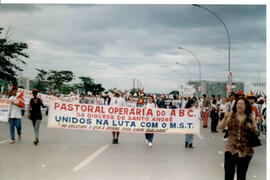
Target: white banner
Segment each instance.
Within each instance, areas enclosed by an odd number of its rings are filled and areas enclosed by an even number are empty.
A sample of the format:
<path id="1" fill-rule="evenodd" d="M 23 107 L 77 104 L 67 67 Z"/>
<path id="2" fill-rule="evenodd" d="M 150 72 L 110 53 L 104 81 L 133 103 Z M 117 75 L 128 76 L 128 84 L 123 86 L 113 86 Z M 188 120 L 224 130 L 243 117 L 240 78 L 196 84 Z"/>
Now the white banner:
<path id="1" fill-rule="evenodd" d="M 70 102 L 79 103 L 79 96 L 77 95 L 75 96 L 73 95 L 69 97 L 60 98 L 53 96 L 48 95 L 40 93 L 38 93 L 38 97 L 41 99 L 42 99 L 44 105 L 49 106 L 50 103 L 56 101 L 60 101 L 58 100 L 63 101 Z M 18 94 L 20 94 L 23 90 L 24 94 L 24 98 L 26 106 L 28 106 L 29 103 L 31 98 L 33 97 L 32 95 L 32 91 L 27 90 L 19 88 L 18 90 Z"/>
<path id="2" fill-rule="evenodd" d="M 6 99 L 0 98 L 0 121 L 4 122 L 8 122 L 10 110 L 10 106 L 11 102 L 9 99 Z"/>
<path id="3" fill-rule="evenodd" d="M 99 105 L 81 104 L 62 102 L 58 101 L 50 104 L 49 110 L 48 123 L 49 128 L 77 129 L 86 130 L 115 131 L 138 133 L 155 133 L 170 134 L 168 133 L 177 134 L 199 134 L 200 132 L 199 109 L 191 108 L 193 109 L 167 109 L 149 108 L 127 107 L 109 106 Z"/>
<path id="4" fill-rule="evenodd" d="M 193 97 L 193 94 L 197 92 L 196 91 L 193 85 L 188 85 L 188 83 L 182 83 L 184 84 L 180 84 L 179 91 L 179 96 L 188 97 Z"/>

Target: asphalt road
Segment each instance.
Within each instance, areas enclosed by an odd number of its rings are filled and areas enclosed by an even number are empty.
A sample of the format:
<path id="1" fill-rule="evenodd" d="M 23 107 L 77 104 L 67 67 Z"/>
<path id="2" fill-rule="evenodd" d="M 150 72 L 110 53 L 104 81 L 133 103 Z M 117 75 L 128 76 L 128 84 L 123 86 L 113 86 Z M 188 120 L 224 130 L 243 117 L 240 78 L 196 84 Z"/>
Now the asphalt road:
<path id="1" fill-rule="evenodd" d="M 27 119 L 23 118 L 22 123 L 23 137 L 22 141 L 14 144 L 9 144 L 9 127 L 8 123 L 0 122 L 0 180 L 22 180 L 26 179 L 45 180 L 85 180 L 156 180 L 174 179 L 189 180 L 220 180 L 224 179 L 224 147 L 226 142 L 222 140 L 224 132 L 211 133 L 209 128 L 201 128 L 201 135 L 194 137 L 194 149 L 186 149 L 184 146 L 184 135 L 154 135 L 153 147 L 148 147 L 145 143 L 145 139 L 144 134 L 121 133 L 118 145 L 111 144 L 111 132 L 53 129 L 47 128 L 47 117 L 43 116 L 44 118 L 41 125 L 40 132 L 40 144 L 36 146 L 33 144 L 34 134 L 31 122 Z M 263 145 L 259 147 L 255 148 L 255 153 L 251 161 L 247 175 L 247 180 L 266 180 L 266 140 L 263 134 L 261 140 Z"/>

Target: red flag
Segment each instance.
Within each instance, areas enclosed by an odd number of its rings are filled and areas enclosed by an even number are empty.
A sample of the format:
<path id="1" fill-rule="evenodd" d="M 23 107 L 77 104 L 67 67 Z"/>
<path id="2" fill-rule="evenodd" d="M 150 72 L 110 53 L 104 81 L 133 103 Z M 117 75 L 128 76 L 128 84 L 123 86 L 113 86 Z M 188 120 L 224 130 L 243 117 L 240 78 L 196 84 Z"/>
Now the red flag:
<path id="1" fill-rule="evenodd" d="M 138 104 L 144 105 L 142 104 L 144 104 L 144 100 L 141 96 L 138 100 Z"/>
<path id="2" fill-rule="evenodd" d="M 143 87 L 140 92 L 140 95 L 142 95 L 144 91 L 144 87 Z"/>
<path id="3" fill-rule="evenodd" d="M 17 98 L 19 101 L 18 105 L 22 108 L 26 107 L 25 106 L 24 97 L 24 91 L 21 92 L 21 93 Z"/>

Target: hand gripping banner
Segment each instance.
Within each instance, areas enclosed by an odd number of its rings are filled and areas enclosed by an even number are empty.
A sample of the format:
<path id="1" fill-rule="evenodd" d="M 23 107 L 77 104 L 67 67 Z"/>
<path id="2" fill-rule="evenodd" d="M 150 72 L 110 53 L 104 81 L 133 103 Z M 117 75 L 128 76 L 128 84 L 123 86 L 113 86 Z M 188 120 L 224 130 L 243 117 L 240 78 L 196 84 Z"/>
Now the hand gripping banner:
<path id="1" fill-rule="evenodd" d="M 199 109 L 194 108 L 188 109 L 169 109 L 147 108 L 129 107 L 107 106 L 101 105 L 79 104 L 59 101 L 57 102 L 52 102 L 49 107 L 48 128 L 78 129 L 83 130 L 115 131 L 137 133 L 151 133 L 174 134 L 200 134 Z"/>

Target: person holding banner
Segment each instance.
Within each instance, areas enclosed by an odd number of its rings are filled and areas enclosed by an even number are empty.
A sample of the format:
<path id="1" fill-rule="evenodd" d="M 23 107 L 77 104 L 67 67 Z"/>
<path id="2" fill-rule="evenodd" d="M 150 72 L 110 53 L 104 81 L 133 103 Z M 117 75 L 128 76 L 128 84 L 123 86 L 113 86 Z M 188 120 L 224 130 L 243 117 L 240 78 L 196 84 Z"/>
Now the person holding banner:
<path id="1" fill-rule="evenodd" d="M 157 106 L 154 102 L 154 97 L 152 95 L 148 95 L 148 101 L 146 105 L 143 107 L 148 108 L 157 108 Z M 147 143 L 149 147 L 152 147 L 152 143 L 154 134 L 152 133 L 145 133 L 146 141 L 146 145 Z"/>
<path id="2" fill-rule="evenodd" d="M 121 91 L 117 89 L 114 92 L 114 96 L 111 100 L 109 105 L 112 106 L 126 106 L 126 104 L 125 100 L 121 97 Z M 119 143 L 118 139 L 119 139 L 120 132 L 118 131 L 113 131 L 112 133 L 113 141 L 112 139 L 112 144 L 117 144 Z"/>
<path id="3" fill-rule="evenodd" d="M 21 105 L 19 100 L 17 97 L 18 87 L 15 86 L 14 85 L 10 91 L 11 92 L 11 96 L 9 99 L 11 100 L 10 113 L 9 118 L 10 130 L 10 134 L 11 138 L 10 143 L 11 144 L 15 143 L 15 128 L 16 126 L 18 136 L 18 140 L 21 141 L 22 136 L 21 127 L 21 117 L 22 119 L 21 111 L 22 105 Z"/>
<path id="4" fill-rule="evenodd" d="M 43 104 L 43 103 L 41 99 L 37 97 L 38 91 L 39 90 L 35 89 L 32 92 L 33 96 L 34 97 L 30 99 L 28 110 L 28 119 L 30 119 L 32 120 L 33 128 L 34 128 L 35 140 L 33 142 L 36 146 L 39 142 L 39 138 L 38 140 L 39 133 L 39 129 L 42 118 L 41 109 L 41 107 L 46 108 L 44 107 L 48 107 Z"/>
<path id="5" fill-rule="evenodd" d="M 185 134 L 185 147 L 188 148 L 193 148 L 193 142 L 194 134 Z M 185 106 L 186 109 L 195 107 L 195 101 L 191 99 L 190 101 L 189 99 Z"/>

